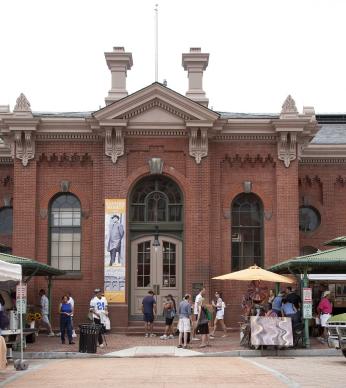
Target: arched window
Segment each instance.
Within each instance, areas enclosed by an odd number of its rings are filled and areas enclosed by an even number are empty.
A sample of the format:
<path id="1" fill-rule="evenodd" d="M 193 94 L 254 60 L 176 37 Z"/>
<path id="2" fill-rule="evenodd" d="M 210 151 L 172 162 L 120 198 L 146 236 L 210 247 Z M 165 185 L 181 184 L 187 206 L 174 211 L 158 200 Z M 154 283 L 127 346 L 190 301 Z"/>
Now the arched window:
<path id="1" fill-rule="evenodd" d="M 137 184 L 131 196 L 131 207 L 130 220 L 133 222 L 182 222 L 182 195 L 177 184 L 167 177 L 157 175 L 153 175 L 145 178 Z"/>
<path id="2" fill-rule="evenodd" d="M 80 271 L 81 233 L 81 208 L 79 199 L 75 196 L 69 193 L 56 195 L 50 205 L 49 217 L 50 239 L 50 261 L 51 265 L 62 270 L 73 271 Z"/>
<path id="3" fill-rule="evenodd" d="M 4 207 L 0 209 L 0 235 L 3 236 L 10 236 L 12 235 L 13 221 L 13 209 L 10 207 Z"/>
<path id="4" fill-rule="evenodd" d="M 262 202 L 257 195 L 250 193 L 244 193 L 237 196 L 234 200 L 232 206 L 231 218 L 232 226 L 231 230 L 232 236 L 232 271 L 235 271 L 243 269 L 255 264 L 259 266 L 263 266 L 263 209 Z"/>

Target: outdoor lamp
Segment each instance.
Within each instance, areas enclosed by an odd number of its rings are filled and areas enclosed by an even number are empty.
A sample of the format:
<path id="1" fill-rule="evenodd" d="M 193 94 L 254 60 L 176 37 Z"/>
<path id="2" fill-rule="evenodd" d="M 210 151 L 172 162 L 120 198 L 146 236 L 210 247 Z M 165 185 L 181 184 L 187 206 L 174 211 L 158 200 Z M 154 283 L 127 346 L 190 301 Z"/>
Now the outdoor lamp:
<path id="1" fill-rule="evenodd" d="M 159 236 L 159 228 L 156 224 L 155 228 L 155 232 L 153 244 L 153 246 L 156 250 L 160 245 Z"/>

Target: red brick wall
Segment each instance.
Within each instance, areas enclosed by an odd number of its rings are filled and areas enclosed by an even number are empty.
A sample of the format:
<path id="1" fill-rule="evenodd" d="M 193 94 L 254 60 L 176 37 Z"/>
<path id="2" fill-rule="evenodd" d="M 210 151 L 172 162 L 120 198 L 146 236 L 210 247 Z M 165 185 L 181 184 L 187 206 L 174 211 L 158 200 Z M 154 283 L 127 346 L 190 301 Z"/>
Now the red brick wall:
<path id="1" fill-rule="evenodd" d="M 213 281 L 212 277 L 231 271 L 231 229 L 230 208 L 235 197 L 243 191 L 243 181 L 251 181 L 253 191 L 262 200 L 265 213 L 264 222 L 264 265 L 267 267 L 286 258 L 299 255 L 299 248 L 307 244 L 321 248 L 324 241 L 346 232 L 346 203 L 344 199 L 345 189 L 343 181 L 337 177 L 346 177 L 346 166 L 299 165 L 296 160 L 287 168 L 276 159 L 277 145 L 269 143 L 255 144 L 249 142 L 209 143 L 209 156 L 198 163 L 188 154 L 188 139 L 163 139 L 155 138 L 143 139 L 127 138 L 125 142 L 125 154 L 114 164 L 104 154 L 104 145 L 96 142 L 41 142 L 36 145 L 36 161 L 30 161 L 27 167 L 23 167 L 20 161 L 16 160 L 13 167 L 0 166 L 2 176 L 9 174 L 14 178 L 13 188 L 0 186 L 0 200 L 3 193 L 13 191 L 14 215 L 14 233 L 13 250 L 14 254 L 35 258 L 43 262 L 48 262 L 48 209 L 51 198 L 60 191 L 60 182 L 65 179 L 71 182 L 70 191 L 80 198 L 83 213 L 82 224 L 82 267 L 81 276 L 74 279 L 56 279 L 53 283 L 53 305 L 54 325 L 58 324 L 56 311 L 61 296 L 71 290 L 76 302 L 76 324 L 85 320 L 93 288 L 103 286 L 104 212 L 104 198 L 127 198 L 136 182 L 149 173 L 148 159 L 158 156 L 164 160 L 164 174 L 177 182 L 184 195 L 184 236 L 183 252 L 184 274 L 183 292 L 191 292 L 193 283 L 204 283 L 207 289 L 207 297 L 211 298 L 217 288 L 223 292 L 227 304 L 226 321 L 233 326 L 239 321 L 241 297 L 248 283 Z M 299 233 L 298 212 L 303 197 L 321 212 L 322 224 L 316 232 L 309 234 Z M 110 306 L 112 326 L 124 327 L 128 325 L 128 304 Z M 30 281 L 30 301 L 38 302 L 38 290 L 42 287 L 47 288 L 47 281 L 42 277 Z M 319 178 L 311 181 L 306 176 Z M 126 302 L 130 298 L 127 289 Z"/>

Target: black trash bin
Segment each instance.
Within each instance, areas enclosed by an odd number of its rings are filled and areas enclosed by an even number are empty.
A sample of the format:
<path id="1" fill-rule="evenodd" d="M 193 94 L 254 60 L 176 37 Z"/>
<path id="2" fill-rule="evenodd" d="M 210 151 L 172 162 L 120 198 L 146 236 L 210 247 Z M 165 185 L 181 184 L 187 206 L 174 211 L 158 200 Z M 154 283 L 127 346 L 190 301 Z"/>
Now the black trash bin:
<path id="1" fill-rule="evenodd" d="M 100 331 L 102 327 L 101 325 L 93 324 L 81 324 L 83 325 L 79 325 L 80 332 L 79 341 L 79 352 L 84 353 L 96 353 L 97 351 L 97 346 L 98 336 Z"/>

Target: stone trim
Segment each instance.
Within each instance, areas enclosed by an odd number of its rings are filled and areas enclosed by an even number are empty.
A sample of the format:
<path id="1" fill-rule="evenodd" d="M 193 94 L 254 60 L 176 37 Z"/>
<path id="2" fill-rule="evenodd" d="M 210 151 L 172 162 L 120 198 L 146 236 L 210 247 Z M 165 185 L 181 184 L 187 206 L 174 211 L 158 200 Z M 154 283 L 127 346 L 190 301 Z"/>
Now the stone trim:
<path id="1" fill-rule="evenodd" d="M 0 164 L 4 165 L 5 163 L 5 165 L 12 164 L 14 163 L 13 159 L 10 157 L 0 157 Z"/>
<path id="2" fill-rule="evenodd" d="M 189 152 L 190 156 L 194 157 L 197 164 L 200 164 L 202 158 L 207 156 L 208 154 L 208 129 L 206 128 L 200 128 L 202 129 L 195 128 L 191 128 L 190 130 L 189 145 Z"/>
<path id="3" fill-rule="evenodd" d="M 98 141 L 102 139 L 98 134 L 84 133 L 40 133 L 36 135 L 36 140 L 38 141 L 65 140 L 71 140 L 94 141 Z"/>
<path id="4" fill-rule="evenodd" d="M 295 132 L 281 132 L 279 133 L 278 144 L 278 159 L 283 161 L 286 168 L 290 166 L 291 161 L 295 160 L 297 156 L 297 133 Z"/>
<path id="5" fill-rule="evenodd" d="M 157 107 L 166 111 L 184 120 L 189 120 L 193 119 L 193 117 L 188 115 L 177 109 L 157 98 L 154 99 L 131 110 L 120 116 L 119 118 L 123 119 L 127 119 L 127 120 L 131 118 L 139 115 L 155 107 Z"/>
<path id="6" fill-rule="evenodd" d="M 169 130 L 161 129 L 163 130 L 145 129 L 132 129 L 126 131 L 126 137 L 129 136 L 166 136 L 179 137 L 183 137 L 187 136 L 187 132 L 184 130 L 177 130 L 171 129 L 173 130 Z"/>
<path id="7" fill-rule="evenodd" d="M 346 164 L 346 158 L 327 158 L 324 157 L 320 158 L 301 158 L 301 161 L 300 159 L 299 164 Z"/>
<path id="8" fill-rule="evenodd" d="M 242 156 L 238 154 L 236 154 L 233 156 L 226 154 L 221 163 L 226 163 L 230 166 L 228 167 L 233 167 L 236 165 L 240 165 L 241 167 L 245 164 L 251 164 L 249 165 L 257 164 L 261 164 L 263 168 L 264 167 L 269 164 L 273 167 L 275 167 L 276 163 L 273 157 L 269 154 L 265 156 L 258 154 L 254 156 L 250 156 L 249 154 Z"/>
<path id="9" fill-rule="evenodd" d="M 276 143 L 277 139 L 277 135 L 276 134 L 270 135 L 250 134 L 220 134 L 215 136 L 211 139 L 214 141 L 249 141 L 247 140 L 254 141 L 272 141 Z"/>
<path id="10" fill-rule="evenodd" d="M 34 159 L 35 153 L 35 143 L 33 134 L 29 131 L 19 131 L 14 133 L 14 140 L 15 156 L 22 161 L 23 166 L 27 166 L 29 160 Z"/>
<path id="11" fill-rule="evenodd" d="M 112 163 L 116 163 L 119 157 L 123 155 L 124 153 L 124 134 L 122 128 L 106 128 L 105 131 L 105 155 L 111 157 Z"/>

